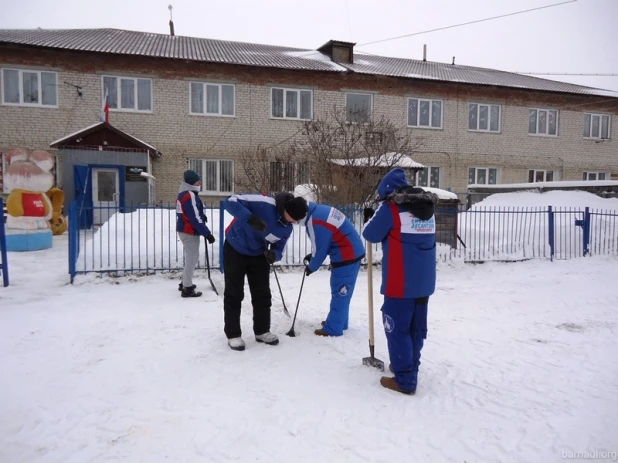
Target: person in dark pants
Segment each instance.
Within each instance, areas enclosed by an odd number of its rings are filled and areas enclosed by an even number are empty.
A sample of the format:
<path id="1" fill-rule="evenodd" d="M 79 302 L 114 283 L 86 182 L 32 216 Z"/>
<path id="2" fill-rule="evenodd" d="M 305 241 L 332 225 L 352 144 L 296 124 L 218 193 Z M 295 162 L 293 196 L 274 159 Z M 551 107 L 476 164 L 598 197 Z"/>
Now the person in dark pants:
<path id="1" fill-rule="evenodd" d="M 245 349 L 240 323 L 241 307 L 244 296 L 244 283 L 246 275 L 248 281 L 253 309 L 253 329 L 256 341 L 270 345 L 277 345 L 279 341 L 277 336 L 270 332 L 271 293 L 270 288 L 270 265 L 281 259 L 284 248 L 293 230 L 292 224 L 306 216 L 307 204 L 305 199 L 286 193 L 279 193 L 274 197 L 256 194 L 233 195 L 223 202 L 224 209 L 234 217 L 225 232 L 224 253 L 224 331 L 231 349 L 241 351 Z"/>
<path id="2" fill-rule="evenodd" d="M 390 368 L 395 377 L 382 377 L 380 381 L 383 387 L 406 394 L 416 393 L 421 353 L 427 333 L 428 299 L 435 292 L 436 276 L 436 252 L 434 208 L 438 199 L 436 195 L 423 189 L 410 186 L 402 169 L 392 169 L 383 179 L 378 188 L 380 203 L 376 211 L 370 208 L 364 209 L 365 227 L 362 234 L 371 243 L 381 242 L 383 251 L 381 293 L 385 296 L 382 308 L 383 320 L 391 364 Z"/>

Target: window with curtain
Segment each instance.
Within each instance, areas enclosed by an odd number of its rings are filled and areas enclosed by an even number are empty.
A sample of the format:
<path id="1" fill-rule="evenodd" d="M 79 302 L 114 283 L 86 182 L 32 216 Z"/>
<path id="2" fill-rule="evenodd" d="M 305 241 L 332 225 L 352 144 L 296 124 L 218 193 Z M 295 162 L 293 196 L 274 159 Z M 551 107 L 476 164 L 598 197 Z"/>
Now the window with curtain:
<path id="1" fill-rule="evenodd" d="M 415 185 L 418 186 L 437 188 L 440 188 L 440 167 L 426 167 L 416 173 L 415 181 Z"/>
<path id="2" fill-rule="evenodd" d="M 196 171 L 200 175 L 202 183 L 200 193 L 206 195 L 225 195 L 233 193 L 234 185 L 234 165 L 232 160 L 212 159 L 189 159 L 189 168 Z"/>
<path id="3" fill-rule="evenodd" d="M 271 117 L 279 119 L 288 119 L 311 120 L 313 115 L 312 112 L 312 103 L 313 92 L 309 90 L 279 88 L 271 88 Z"/>
<path id="4" fill-rule="evenodd" d="M 610 128 L 611 116 L 602 114 L 584 113 L 584 138 L 599 139 L 610 139 Z"/>
<path id="5" fill-rule="evenodd" d="M 442 128 L 442 100 L 433 100 L 414 98 L 408 98 L 408 126 L 412 127 L 431 128 Z"/>
<path id="6" fill-rule="evenodd" d="M 500 117 L 501 107 L 498 105 L 493 105 L 473 103 L 469 103 L 469 131 L 496 132 L 500 132 Z"/>
<path id="7" fill-rule="evenodd" d="M 498 168 L 474 167 L 469 168 L 469 173 L 468 184 L 498 184 Z"/>
<path id="8" fill-rule="evenodd" d="M 103 76 L 102 95 L 102 106 L 104 105 L 106 94 L 109 96 L 109 104 L 110 110 L 134 112 L 152 112 L 152 80 L 148 78 L 141 78 L 110 76 Z"/>
<path id="9" fill-rule="evenodd" d="M 58 100 L 57 93 L 57 73 L 55 72 L 12 69 L 2 69 L 2 103 L 9 105 L 38 106 L 45 107 L 57 107 Z"/>
<path id="10" fill-rule="evenodd" d="M 372 118 L 372 101 L 373 95 L 360 93 L 346 93 L 346 101 L 347 121 L 352 123 L 365 122 Z"/>
<path id="11" fill-rule="evenodd" d="M 214 116 L 228 116 L 230 117 L 235 115 L 235 86 L 232 84 L 225 84 L 194 82 L 190 82 L 190 113 L 194 114 Z"/>
<path id="12" fill-rule="evenodd" d="M 534 135 L 553 136 L 557 136 L 557 125 L 558 111 L 554 110 L 538 109 L 529 109 L 529 134 Z"/>

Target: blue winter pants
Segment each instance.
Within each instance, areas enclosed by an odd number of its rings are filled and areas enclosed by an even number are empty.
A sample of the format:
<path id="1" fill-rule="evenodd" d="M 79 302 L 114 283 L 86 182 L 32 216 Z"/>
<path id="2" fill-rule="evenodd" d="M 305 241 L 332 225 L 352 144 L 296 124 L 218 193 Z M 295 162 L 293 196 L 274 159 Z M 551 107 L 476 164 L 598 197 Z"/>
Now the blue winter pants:
<path id="1" fill-rule="evenodd" d="M 349 309 L 361 263 L 360 261 L 340 267 L 332 268 L 330 280 L 331 290 L 331 297 L 330 310 L 326 320 L 323 330 L 331 336 L 342 336 L 344 330 L 348 329 Z"/>
<path id="2" fill-rule="evenodd" d="M 417 380 L 420 363 L 421 352 L 427 333 L 427 327 L 428 297 L 418 298 L 391 298 L 385 296 L 382 308 L 383 321 L 388 347 L 390 360 L 396 381 L 400 388 L 409 391 L 415 391 L 417 387 Z"/>

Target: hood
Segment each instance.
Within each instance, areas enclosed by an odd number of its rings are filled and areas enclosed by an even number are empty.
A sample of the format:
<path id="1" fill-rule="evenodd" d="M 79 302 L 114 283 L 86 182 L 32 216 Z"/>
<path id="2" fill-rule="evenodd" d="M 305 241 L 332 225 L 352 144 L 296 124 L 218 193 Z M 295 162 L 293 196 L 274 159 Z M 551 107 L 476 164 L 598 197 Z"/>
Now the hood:
<path id="1" fill-rule="evenodd" d="M 200 190 L 200 186 L 191 185 L 183 181 L 180 186 L 178 193 L 181 193 L 186 191 L 190 191 L 199 192 Z"/>
<path id="2" fill-rule="evenodd" d="M 279 215 L 279 220 L 282 224 L 287 225 L 288 223 L 285 218 L 284 213 L 284 206 L 286 202 L 294 198 L 293 194 L 286 192 L 280 192 L 275 195 L 276 209 Z"/>
<path id="3" fill-rule="evenodd" d="M 384 177 L 380 183 L 378 187 L 378 191 L 379 197 L 382 200 L 388 197 L 388 195 L 398 189 L 409 185 L 403 170 L 399 168 L 395 168 L 388 172 Z"/>
<path id="4" fill-rule="evenodd" d="M 387 198 L 387 200 L 400 206 L 407 211 L 411 213 L 416 217 L 422 220 L 429 220 L 434 214 L 435 206 L 438 201 L 438 196 L 433 193 L 425 191 L 422 188 L 410 186 L 406 186 L 391 193 Z"/>

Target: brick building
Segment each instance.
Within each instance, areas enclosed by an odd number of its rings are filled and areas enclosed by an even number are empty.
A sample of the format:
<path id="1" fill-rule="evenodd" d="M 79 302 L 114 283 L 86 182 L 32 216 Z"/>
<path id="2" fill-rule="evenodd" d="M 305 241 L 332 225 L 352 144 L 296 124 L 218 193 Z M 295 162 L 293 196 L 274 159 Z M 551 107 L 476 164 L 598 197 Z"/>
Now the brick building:
<path id="1" fill-rule="evenodd" d="M 354 44 L 332 41 L 316 50 L 308 50 L 108 29 L 87 30 L 0 30 L 0 153 L 18 147 L 49 150 L 52 143 L 99 122 L 106 91 L 110 102 L 110 124 L 159 152 L 148 164 L 156 180 L 156 201 L 174 201 L 182 172 L 189 167 L 199 169 L 205 180 L 203 195 L 215 200 L 234 191 L 239 169 L 239 154 L 258 145 L 271 146 L 298 136 L 301 120 L 316 117 L 335 107 L 366 107 L 374 118 L 384 115 L 410 132 L 422 145 L 413 159 L 428 167 L 418 174 L 418 183 L 463 193 L 469 184 L 562 180 L 618 180 L 618 130 L 614 123 L 618 108 L 618 93 L 488 69 L 354 53 Z M 288 166 L 290 184 L 309 181 L 307 170 Z M 62 187 L 62 148 L 58 153 L 58 183 Z"/>

